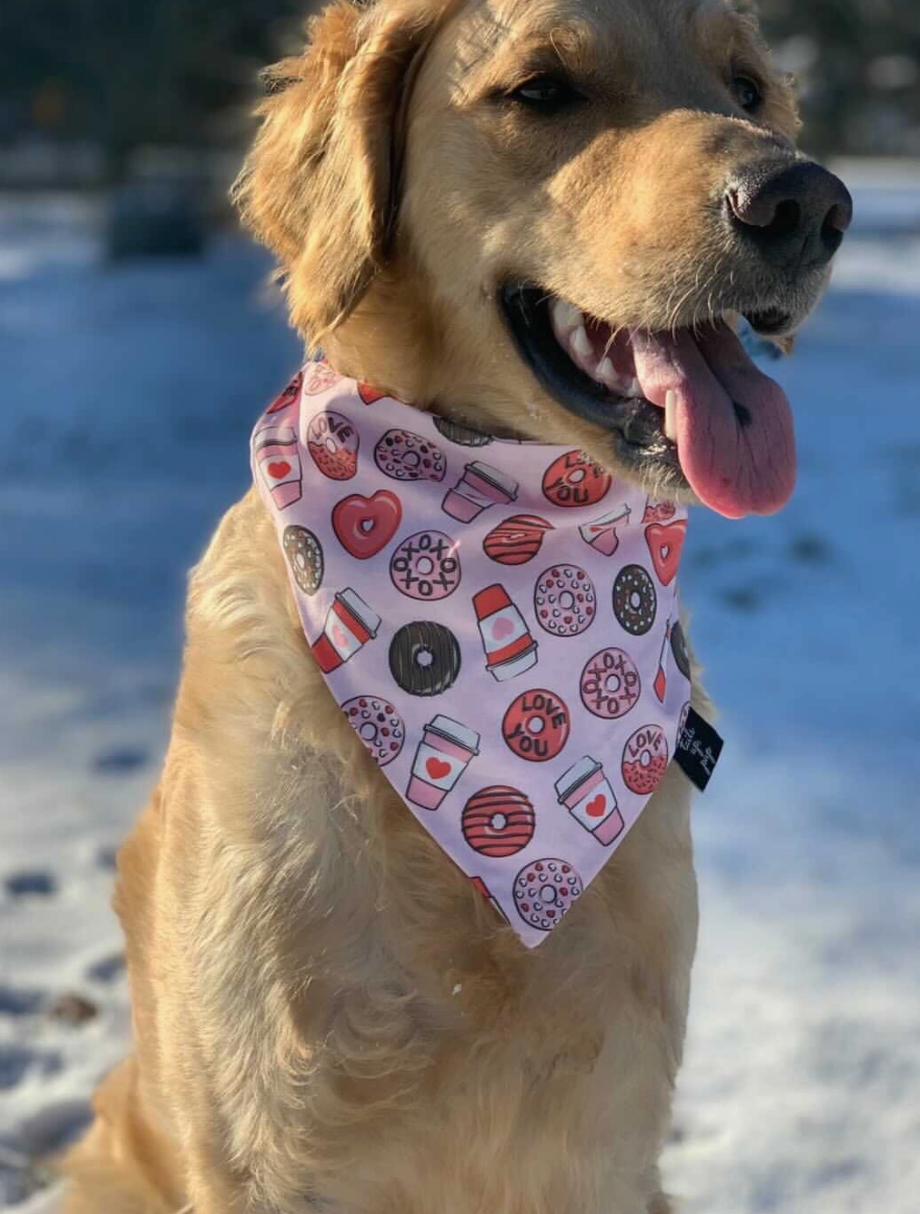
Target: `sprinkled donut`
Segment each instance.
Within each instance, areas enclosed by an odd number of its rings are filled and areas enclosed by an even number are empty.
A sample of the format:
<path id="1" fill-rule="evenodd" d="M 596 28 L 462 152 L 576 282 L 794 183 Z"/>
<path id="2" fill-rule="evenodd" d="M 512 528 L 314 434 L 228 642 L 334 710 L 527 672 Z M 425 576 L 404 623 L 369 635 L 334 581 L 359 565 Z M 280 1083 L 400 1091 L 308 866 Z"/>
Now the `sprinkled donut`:
<path id="1" fill-rule="evenodd" d="M 437 483 L 443 480 L 446 470 L 446 460 L 442 451 L 429 439 L 421 435 L 404 430 L 391 429 L 382 436 L 375 449 L 375 460 L 379 469 L 390 478 L 400 481 L 429 480 Z"/>
<path id="2" fill-rule="evenodd" d="M 610 488 L 612 480 L 609 474 L 582 451 L 575 450 L 561 456 L 551 464 L 544 474 L 542 487 L 544 495 L 555 506 L 573 508 L 595 505 L 605 497 Z"/>
<path id="3" fill-rule="evenodd" d="M 464 837 L 469 846 L 478 853 L 493 858 L 505 858 L 516 854 L 529 844 L 534 834 L 535 818 L 533 806 L 524 794 L 510 786 L 491 786 L 478 792 L 469 799 L 462 814 L 461 825 Z"/>
<path id="4" fill-rule="evenodd" d="M 410 695 L 426 697 L 441 694 L 455 682 L 461 667 L 461 653 L 456 637 L 446 626 L 430 621 L 420 621 L 403 625 L 394 635 L 389 648 L 389 664 L 391 673 L 398 686 Z"/>
<path id="5" fill-rule="evenodd" d="M 537 581 L 534 596 L 534 605 L 537 620 L 545 630 L 555 636 L 568 637 L 579 635 L 591 625 L 596 615 L 596 595 L 592 581 L 585 571 L 575 566 L 559 564 L 546 570 Z"/>
<path id="6" fill-rule="evenodd" d="M 628 565 L 621 570 L 616 579 L 613 590 L 613 607 L 616 618 L 625 631 L 634 636 L 642 636 L 649 632 L 654 623 L 657 607 L 657 595 L 650 575 L 640 565 Z"/>
<path id="7" fill-rule="evenodd" d="M 402 719 L 391 703 L 373 696 L 361 696 L 350 699 L 341 705 L 342 711 L 377 764 L 382 767 L 396 759 L 402 750 L 405 739 L 405 727 Z"/>
<path id="8" fill-rule="evenodd" d="M 284 530 L 282 540 L 283 550 L 298 588 L 309 597 L 313 595 L 321 588 L 324 572 L 324 559 L 321 544 L 315 535 L 308 529 L 298 525 L 289 525 Z"/>
<path id="9" fill-rule="evenodd" d="M 398 546 L 390 560 L 390 576 L 395 586 L 404 594 L 413 599 L 436 601 L 447 597 L 455 591 L 462 580 L 458 542 L 440 531 L 422 531 L 409 537 Z"/>
<path id="10" fill-rule="evenodd" d="M 676 514 L 676 506 L 670 503 L 655 501 L 648 497 L 643 519 L 643 524 L 661 524 L 669 522 Z"/>
<path id="11" fill-rule="evenodd" d="M 669 759 L 668 746 L 663 729 L 657 725 L 647 725 L 638 730 L 627 740 L 622 757 L 622 773 L 624 782 L 631 791 L 642 796 L 650 796 L 658 786 L 667 768 Z"/>
<path id="12" fill-rule="evenodd" d="M 483 542 L 483 549 L 489 558 L 505 566 L 515 566 L 527 563 L 537 555 L 547 532 L 553 530 L 552 524 L 539 516 L 531 515 L 514 515 L 505 520 L 490 532 Z"/>
<path id="13" fill-rule="evenodd" d="M 638 670 L 630 655 L 619 648 L 605 648 L 587 661 L 581 676 L 580 689 L 583 705 L 594 715 L 603 719 L 619 719 L 632 710 L 641 695 L 641 682 Z"/>
<path id="14" fill-rule="evenodd" d="M 547 858 L 528 865 L 520 871 L 514 883 L 513 894 L 516 908 L 522 919 L 532 927 L 545 931 L 552 930 L 583 891 L 583 885 L 580 877 L 570 864 L 560 859 Z"/>
<path id="15" fill-rule="evenodd" d="M 349 419 L 333 411 L 323 411 L 312 418 L 307 429 L 307 444 L 310 454 L 321 473 L 329 479 L 344 481 L 353 478 L 357 474 L 358 460 L 359 434 Z"/>
<path id="16" fill-rule="evenodd" d="M 309 365 L 305 370 L 306 374 L 303 384 L 303 391 L 308 395 L 312 396 L 321 394 L 326 391 L 339 381 L 341 377 L 324 359 Z"/>

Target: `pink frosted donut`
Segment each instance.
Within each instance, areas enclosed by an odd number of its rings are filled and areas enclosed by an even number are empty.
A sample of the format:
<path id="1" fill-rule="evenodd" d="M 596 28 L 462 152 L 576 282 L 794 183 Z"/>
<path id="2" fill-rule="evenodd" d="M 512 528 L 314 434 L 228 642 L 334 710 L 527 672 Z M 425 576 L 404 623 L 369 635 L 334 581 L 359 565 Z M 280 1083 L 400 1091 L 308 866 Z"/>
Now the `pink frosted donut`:
<path id="1" fill-rule="evenodd" d="M 379 469 L 387 476 L 400 481 L 429 480 L 437 483 L 443 480 L 446 470 L 446 459 L 439 447 L 425 436 L 405 430 L 390 429 L 382 436 L 375 449 L 375 460 Z"/>
<path id="2" fill-rule="evenodd" d="M 380 698 L 368 695 L 355 697 L 341 704 L 342 711 L 377 764 L 382 767 L 396 759 L 402 750 L 405 739 L 405 727 L 402 719 L 391 703 Z"/>
<path id="3" fill-rule="evenodd" d="M 583 704 L 592 714 L 603 719 L 617 719 L 624 716 L 634 708 L 641 694 L 641 681 L 637 667 L 628 653 L 618 648 L 611 647 L 602 650 L 589 659 L 581 673 L 580 690 Z"/>
<path id="4" fill-rule="evenodd" d="M 397 589 L 410 598 L 427 601 L 437 601 L 452 594 L 460 583 L 461 569 L 457 542 L 442 532 L 432 530 L 419 532 L 409 537 L 398 546 L 390 560 L 390 577 Z"/>
<path id="5" fill-rule="evenodd" d="M 566 637 L 576 636 L 583 632 L 593 623 L 596 613 L 596 595 L 592 581 L 585 571 L 575 566 L 559 564 L 548 569 L 541 575 L 536 584 L 534 598 L 535 615 L 540 625 L 548 632 L 555 636 Z"/>
<path id="6" fill-rule="evenodd" d="M 578 874 L 568 862 L 559 859 L 547 858 L 529 864 L 519 872 L 513 887 L 513 895 L 516 908 L 522 919 L 532 927 L 545 931 L 552 930 L 583 891 L 583 884 Z"/>

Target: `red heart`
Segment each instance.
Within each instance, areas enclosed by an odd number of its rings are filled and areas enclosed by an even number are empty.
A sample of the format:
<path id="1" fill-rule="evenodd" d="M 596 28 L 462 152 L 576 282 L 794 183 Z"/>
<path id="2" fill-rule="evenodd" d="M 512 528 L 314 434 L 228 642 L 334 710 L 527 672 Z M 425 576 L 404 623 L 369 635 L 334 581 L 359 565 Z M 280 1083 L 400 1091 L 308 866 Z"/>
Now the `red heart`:
<path id="1" fill-rule="evenodd" d="M 426 762 L 426 770 L 429 776 L 433 779 L 441 779 L 447 776 L 451 770 L 451 764 L 443 760 L 433 757 L 429 757 Z"/>
<path id="2" fill-rule="evenodd" d="M 385 397 L 385 393 L 379 391 L 367 384 L 359 383 L 357 386 L 359 396 L 365 405 L 370 405 Z"/>
<path id="3" fill-rule="evenodd" d="M 589 817 L 596 818 L 603 817 L 606 809 L 606 794 L 600 793 L 587 805 L 586 812 Z"/>
<path id="4" fill-rule="evenodd" d="M 274 479 L 279 480 L 287 476 L 291 470 L 291 465 L 288 461 L 283 460 L 269 463 L 267 469 L 270 476 Z"/>
<path id="5" fill-rule="evenodd" d="M 662 585 L 667 586 L 673 581 L 677 573 L 687 529 L 686 519 L 664 526 L 654 523 L 646 528 L 645 537 L 656 573 Z"/>
<path id="6" fill-rule="evenodd" d="M 399 497 L 387 490 L 380 490 L 369 499 L 357 494 L 344 498 L 334 508 L 332 514 L 332 525 L 338 539 L 347 552 L 356 559 L 365 560 L 378 554 L 394 536 L 401 522 L 402 509 Z"/>

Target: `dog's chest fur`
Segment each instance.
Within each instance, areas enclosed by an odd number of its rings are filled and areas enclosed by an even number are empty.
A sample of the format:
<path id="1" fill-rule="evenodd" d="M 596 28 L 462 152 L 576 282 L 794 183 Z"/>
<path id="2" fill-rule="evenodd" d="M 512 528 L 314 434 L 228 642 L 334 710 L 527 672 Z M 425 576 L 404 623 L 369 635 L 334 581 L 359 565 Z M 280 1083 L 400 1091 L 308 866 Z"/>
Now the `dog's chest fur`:
<path id="1" fill-rule="evenodd" d="M 199 1143 L 204 1157 L 231 1155 L 248 1190 L 272 1210 L 306 1210 L 305 1193 L 335 1209 L 463 1214 L 475 1211 L 644 1211 L 657 1190 L 655 1160 L 668 1123 L 671 1089 L 680 1060 L 696 927 L 696 899 L 689 838 L 689 799 L 682 776 L 672 771 L 628 840 L 559 931 L 529 954 L 407 812 L 372 763 L 311 664 L 268 519 L 252 494 L 228 515 L 192 580 L 187 661 L 160 804 L 129 845 L 123 873 L 141 866 L 129 851 L 156 846 L 157 898 L 146 905 L 123 881 L 118 903 L 130 937 L 138 916 L 157 916 L 160 952 L 137 960 L 136 986 L 150 986 L 160 1042 L 181 1033 L 195 1065 L 159 1059 L 172 1134 Z M 205 1125 L 193 1114 L 205 1090 L 218 1098 Z M 178 1026 L 182 1008 L 193 1009 L 197 1023 Z"/>

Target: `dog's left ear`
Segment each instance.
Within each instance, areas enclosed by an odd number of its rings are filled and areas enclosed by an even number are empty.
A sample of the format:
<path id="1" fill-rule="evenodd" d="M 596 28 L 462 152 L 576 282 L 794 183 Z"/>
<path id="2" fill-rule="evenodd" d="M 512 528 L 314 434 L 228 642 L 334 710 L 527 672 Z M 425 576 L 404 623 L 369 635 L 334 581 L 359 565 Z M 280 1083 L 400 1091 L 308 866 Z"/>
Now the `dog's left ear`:
<path id="1" fill-rule="evenodd" d="M 270 92 L 259 111 L 264 121 L 234 191 L 245 224 L 280 257 L 294 323 L 313 345 L 350 315 L 386 259 L 396 215 L 405 103 L 417 65 L 444 6 L 431 0 L 389 0 L 372 5 L 337 0 L 308 23 L 308 44 L 303 55 L 281 62 L 265 74 Z"/>

